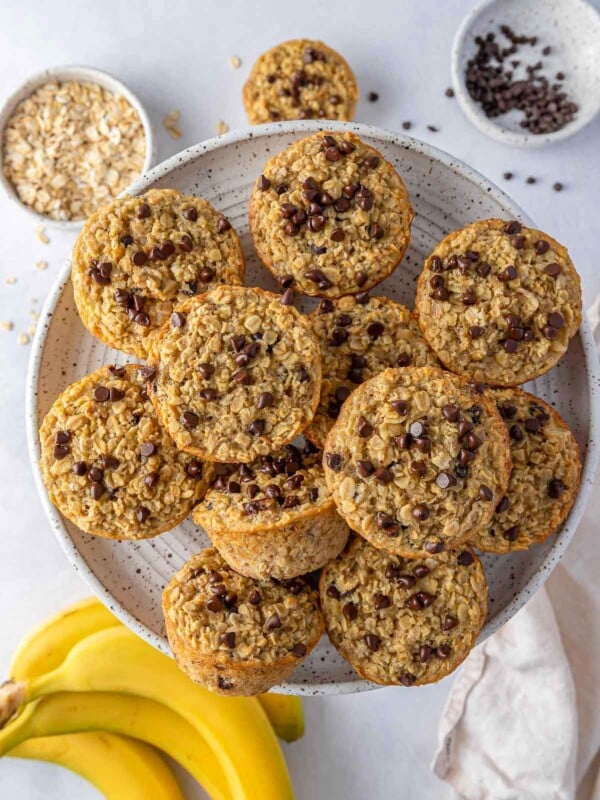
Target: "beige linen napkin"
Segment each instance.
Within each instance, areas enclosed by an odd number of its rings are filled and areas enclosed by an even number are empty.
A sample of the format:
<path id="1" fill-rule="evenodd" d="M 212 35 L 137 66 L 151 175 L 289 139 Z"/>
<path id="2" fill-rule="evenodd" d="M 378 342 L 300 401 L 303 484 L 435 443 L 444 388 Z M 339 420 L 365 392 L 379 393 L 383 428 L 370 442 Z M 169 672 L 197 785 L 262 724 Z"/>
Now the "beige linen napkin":
<path id="1" fill-rule="evenodd" d="M 565 557 L 543 587 L 511 621 L 471 653 L 454 683 L 439 726 L 439 748 L 431 766 L 436 775 L 448 783 L 461 800 L 600 800 L 599 762 L 600 736 L 600 544 L 597 537 L 600 518 L 600 478 L 597 474 L 592 499 Z M 600 298 L 587 313 L 600 346 Z"/>

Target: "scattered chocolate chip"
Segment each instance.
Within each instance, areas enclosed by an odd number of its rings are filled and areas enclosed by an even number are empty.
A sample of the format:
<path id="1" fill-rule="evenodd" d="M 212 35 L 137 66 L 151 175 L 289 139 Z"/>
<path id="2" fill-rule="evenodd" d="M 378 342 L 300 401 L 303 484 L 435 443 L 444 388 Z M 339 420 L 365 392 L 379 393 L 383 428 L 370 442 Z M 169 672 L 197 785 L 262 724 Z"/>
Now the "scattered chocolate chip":
<path id="1" fill-rule="evenodd" d="M 371 91 L 370 91 L 367 96 L 368 101 L 371 102 L 375 102 L 379 99 L 379 95 L 377 92 Z"/>
<path id="2" fill-rule="evenodd" d="M 536 182 L 536 178 L 532 176 L 528 176 L 526 179 L 526 183 L 530 185 L 535 184 Z"/>
<path id="3" fill-rule="evenodd" d="M 555 182 L 553 185 L 553 187 L 554 191 L 558 192 L 562 191 L 564 187 L 562 183 L 560 182 Z"/>

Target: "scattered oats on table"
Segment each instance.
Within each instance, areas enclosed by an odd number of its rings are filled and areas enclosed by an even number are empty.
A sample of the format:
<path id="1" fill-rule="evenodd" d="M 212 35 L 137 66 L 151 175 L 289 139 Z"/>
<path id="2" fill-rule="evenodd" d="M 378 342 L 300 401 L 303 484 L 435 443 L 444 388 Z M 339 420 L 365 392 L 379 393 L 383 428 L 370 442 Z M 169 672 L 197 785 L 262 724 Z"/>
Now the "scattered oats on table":
<path id="1" fill-rule="evenodd" d="M 178 125 L 179 120 L 181 115 L 179 110 L 173 110 L 166 115 L 163 119 L 163 125 L 171 137 L 176 139 L 182 137 L 182 133 Z"/>
<path id="2" fill-rule="evenodd" d="M 35 227 L 35 232 L 36 236 L 39 241 L 44 244 L 49 244 L 50 240 L 45 232 L 45 225 L 41 224 Z"/>
<path id="3" fill-rule="evenodd" d="M 217 135 L 221 135 L 229 131 L 229 126 L 223 120 L 218 121 L 218 122 L 216 127 Z"/>
<path id="4" fill-rule="evenodd" d="M 241 65 L 241 60 L 238 56 L 234 55 L 232 55 L 229 59 L 230 66 L 234 69 L 238 69 Z"/>
<path id="5" fill-rule="evenodd" d="M 42 271 L 48 268 L 48 262 L 43 260 L 40 260 L 35 263 L 36 269 Z"/>
<path id="6" fill-rule="evenodd" d="M 9 285 L 13 285 L 17 283 L 17 278 L 13 276 L 10 276 L 5 279 L 5 284 Z"/>
<path id="7" fill-rule="evenodd" d="M 12 331 L 14 327 L 14 323 L 9 320 L 5 320 L 7 321 L 1 321 L 0 324 L 0 330 L 8 332 Z"/>
<path id="8" fill-rule="evenodd" d="M 139 114 L 126 99 L 95 83 L 72 81 L 48 81 L 19 103 L 8 122 L 3 135 L 3 169 L 21 201 L 36 212 L 57 220 L 77 220 L 86 218 L 100 205 L 116 196 L 129 186 L 141 173 L 146 149 L 146 139 Z M 38 238 L 45 243 L 42 232 Z"/>
<path id="9" fill-rule="evenodd" d="M 30 340 L 30 336 L 26 333 L 23 332 L 18 334 L 17 341 L 18 345 L 25 345 L 29 344 Z"/>

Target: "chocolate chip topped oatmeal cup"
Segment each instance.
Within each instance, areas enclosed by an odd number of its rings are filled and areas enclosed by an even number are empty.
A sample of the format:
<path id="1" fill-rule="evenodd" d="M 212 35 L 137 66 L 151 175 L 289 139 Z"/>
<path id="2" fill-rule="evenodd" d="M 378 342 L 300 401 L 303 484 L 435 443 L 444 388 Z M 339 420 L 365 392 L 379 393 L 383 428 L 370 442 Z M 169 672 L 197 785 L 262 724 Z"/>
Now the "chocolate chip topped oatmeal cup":
<path id="1" fill-rule="evenodd" d="M 558 529 L 566 518 L 577 496 L 581 474 L 581 463 L 578 445 L 566 423 L 552 407 L 540 399 L 520 389 L 503 389 L 492 392 L 508 430 L 511 450 L 512 468 L 508 489 L 497 505 L 491 523 L 470 536 L 470 543 L 481 550 L 502 553 L 523 550 L 543 541 Z"/>
<path id="2" fill-rule="evenodd" d="M 490 219 L 476 222 L 452 233 L 439 243 L 427 260 L 418 282 L 416 304 L 417 318 L 424 336 L 444 366 L 463 376 L 495 386 L 512 386 L 526 382 L 548 371 L 558 362 L 581 323 L 581 290 L 579 277 L 565 248 L 545 233 L 522 226 L 519 222 Z"/>
<path id="3" fill-rule="evenodd" d="M 282 304 L 280 296 L 255 288 L 220 286 L 177 307 L 169 321 L 156 336 L 151 357 L 157 368 L 150 395 L 159 415 L 178 448 L 195 454 L 209 461 L 246 463 L 292 441 L 311 421 L 319 399 L 321 376 L 320 352 L 310 321 L 292 306 Z"/>
<path id="4" fill-rule="evenodd" d="M 380 153 L 350 132 L 336 133 L 319 132 L 295 142 L 267 163 L 252 192 L 249 214 L 250 228 L 256 251 L 263 262 L 285 288 L 289 286 L 307 295 L 335 297 L 367 290 L 388 277 L 400 261 L 408 245 L 413 214 L 407 190 L 397 171 Z"/>
<path id="5" fill-rule="evenodd" d="M 323 447 L 328 432 L 339 415 L 341 407 L 355 387 L 388 367 L 423 366 L 437 366 L 438 360 L 422 336 L 412 313 L 408 308 L 384 297 L 372 297 L 363 292 L 335 300 L 323 299 L 311 315 L 313 326 L 321 347 L 323 374 L 320 403 L 314 418 L 305 433 L 318 446 Z"/>
<path id="6" fill-rule="evenodd" d="M 458 545 L 489 522 L 508 485 L 511 461 L 507 430 L 490 394 L 454 375 L 432 367 L 406 367 L 402 369 L 387 369 L 358 387 L 346 401 L 326 440 L 324 462 L 326 481 L 339 511 L 351 528 L 378 547 L 405 557 L 424 557 Z"/>
<path id="7" fill-rule="evenodd" d="M 232 695 L 253 695 L 265 692 L 288 677 L 302 662 L 318 642 L 325 628 L 317 594 L 303 578 L 296 578 L 291 581 L 256 580 L 237 574 L 212 547 L 191 558 L 175 575 L 163 592 L 163 610 L 169 644 L 180 668 L 194 681 L 219 694 Z"/>
<path id="8" fill-rule="evenodd" d="M 342 550 L 349 535 L 348 526 L 338 513 L 326 485 L 321 463 L 323 454 L 308 442 L 301 448 L 289 445 L 249 464 L 215 464 L 215 477 L 205 498 L 194 510 L 194 521 L 202 526 L 225 560 L 239 573 L 255 578 L 288 579 L 318 569 Z"/>
<path id="9" fill-rule="evenodd" d="M 169 318 L 173 308 L 187 298 L 205 291 L 219 284 L 241 284 L 244 278 L 245 262 L 238 237 L 226 218 L 203 199 L 184 195 L 172 189 L 154 189 L 138 197 L 122 197 L 101 208 L 88 219 L 76 241 L 73 252 L 72 276 L 76 304 L 83 323 L 93 335 L 110 346 L 141 358 L 147 358 L 152 336 Z"/>
<path id="10" fill-rule="evenodd" d="M 255 63 L 243 91 L 243 99 L 249 121 L 253 124 L 284 120 L 320 118 L 352 120 L 358 97 L 358 88 L 351 68 L 340 54 L 320 41 L 300 39 L 284 42 L 263 53 Z"/>
<path id="11" fill-rule="evenodd" d="M 212 469 L 189 454 L 178 451 L 162 426 L 147 395 L 146 382 L 151 375 L 150 368 L 131 365 L 123 367 L 103 367 L 68 387 L 57 399 L 44 418 L 40 431 L 41 456 L 40 463 L 42 474 L 50 499 L 63 515 L 85 532 L 112 539 L 139 539 L 151 537 L 175 527 L 187 517 L 195 503 L 202 498 L 212 475 Z"/>
<path id="12" fill-rule="evenodd" d="M 323 569 L 320 580 L 320 598 L 330 641 L 362 678 L 381 684 L 422 685 L 438 681 L 458 667 L 475 644 L 486 617 L 488 601 L 487 586 L 482 564 L 469 547 L 407 560 L 375 548 L 359 537 L 355 537 L 342 554 Z"/>

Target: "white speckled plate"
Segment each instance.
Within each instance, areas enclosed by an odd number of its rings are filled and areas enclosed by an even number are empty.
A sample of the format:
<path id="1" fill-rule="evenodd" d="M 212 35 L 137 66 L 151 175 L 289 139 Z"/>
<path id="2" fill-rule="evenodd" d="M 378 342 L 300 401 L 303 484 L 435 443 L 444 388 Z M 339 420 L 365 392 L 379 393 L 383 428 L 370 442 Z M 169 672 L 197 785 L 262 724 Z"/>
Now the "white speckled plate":
<path id="1" fill-rule="evenodd" d="M 205 535 L 188 520 L 172 531 L 154 539 L 137 542 L 115 542 L 87 535 L 65 520 L 49 502 L 39 473 L 38 425 L 55 398 L 69 384 L 105 363 L 124 363 L 126 358 L 97 341 L 82 326 L 74 305 L 67 263 L 46 303 L 33 346 L 27 386 L 27 420 L 30 452 L 36 483 L 49 520 L 70 561 L 102 601 L 113 610 L 120 619 L 156 647 L 168 653 L 160 605 L 163 586 L 187 558 L 208 544 Z M 416 213 L 410 247 L 400 267 L 376 290 L 413 307 L 415 282 L 425 256 L 446 233 L 476 219 L 497 216 L 530 222 L 522 211 L 486 179 L 447 154 L 409 138 L 364 125 L 331 122 L 329 130 L 352 130 L 379 149 L 397 167 L 407 184 Z M 581 491 L 568 520 L 558 534 L 527 552 L 508 556 L 485 555 L 484 562 L 490 588 L 490 616 L 480 638 L 488 636 L 511 617 L 543 583 L 563 555 L 586 505 L 598 456 L 598 366 L 592 335 L 586 322 L 559 365 L 548 374 L 528 388 L 554 405 L 572 427 L 583 452 L 584 467 Z M 192 147 L 153 169 L 133 186 L 134 193 L 165 186 L 205 197 L 228 217 L 240 235 L 248 261 L 247 282 L 273 289 L 273 281 L 256 259 L 248 232 L 247 207 L 252 184 L 268 158 L 300 137 L 323 126 L 311 121 L 267 125 L 225 135 Z M 304 694 L 357 692 L 375 687 L 359 678 L 324 639 L 281 691 Z"/>

